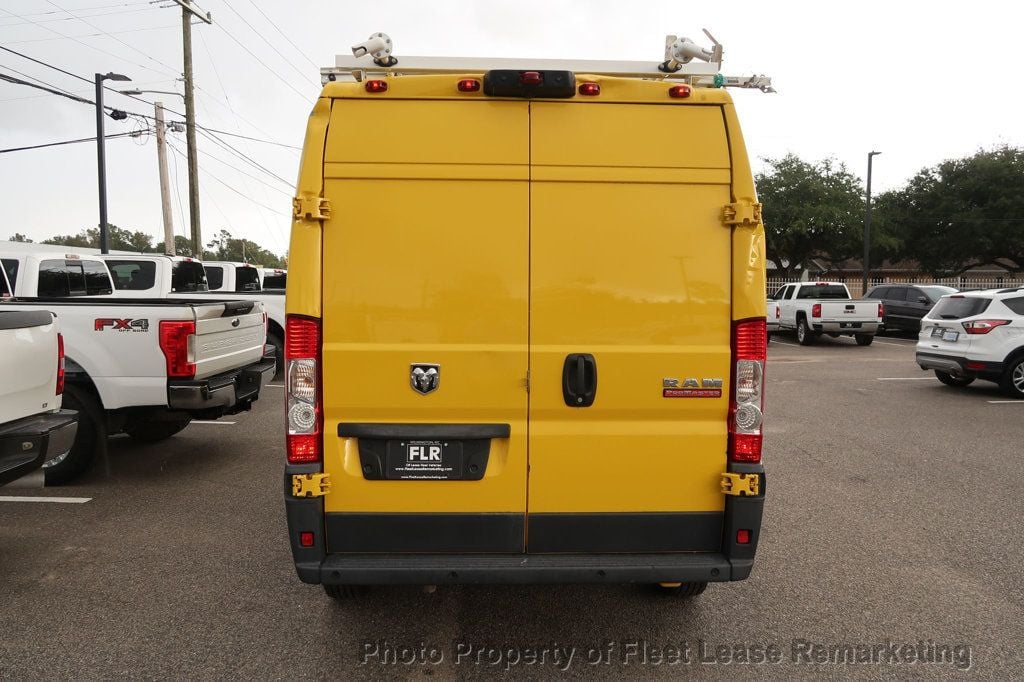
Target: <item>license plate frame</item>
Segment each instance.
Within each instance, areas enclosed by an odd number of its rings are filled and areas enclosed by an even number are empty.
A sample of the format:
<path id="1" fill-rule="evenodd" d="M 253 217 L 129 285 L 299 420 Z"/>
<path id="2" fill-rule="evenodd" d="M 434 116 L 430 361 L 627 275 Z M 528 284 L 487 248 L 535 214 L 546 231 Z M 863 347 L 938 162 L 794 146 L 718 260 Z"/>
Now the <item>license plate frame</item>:
<path id="1" fill-rule="evenodd" d="M 419 480 L 423 481 L 436 480 L 440 481 L 463 480 L 466 468 L 463 441 L 444 439 L 431 440 L 425 439 L 403 439 L 401 440 L 388 440 L 386 446 L 385 479 L 390 480 Z"/>
<path id="2" fill-rule="evenodd" d="M 945 329 L 942 334 L 941 339 L 945 342 L 957 342 L 959 337 L 959 332 L 955 330 Z"/>

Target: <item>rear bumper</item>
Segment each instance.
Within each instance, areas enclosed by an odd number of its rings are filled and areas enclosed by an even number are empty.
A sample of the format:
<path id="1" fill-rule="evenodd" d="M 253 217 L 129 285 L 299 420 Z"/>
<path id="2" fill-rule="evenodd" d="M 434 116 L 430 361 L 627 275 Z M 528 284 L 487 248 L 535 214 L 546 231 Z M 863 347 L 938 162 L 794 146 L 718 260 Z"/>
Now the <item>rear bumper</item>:
<path id="1" fill-rule="evenodd" d="M 69 451 L 73 444 L 77 430 L 77 412 L 68 409 L 55 412 L 32 416 L 0 426 L 0 485 L 7 483 L 34 471 L 50 460 Z"/>
<path id="2" fill-rule="evenodd" d="M 168 407 L 172 410 L 193 413 L 203 413 L 218 412 L 222 414 L 230 414 L 247 409 L 252 402 L 258 399 L 262 386 L 272 379 L 276 370 L 276 363 L 273 346 L 265 346 L 263 358 L 258 362 L 217 375 L 200 380 L 168 380 Z"/>
<path id="3" fill-rule="evenodd" d="M 1003 372 L 1003 363 L 971 360 L 962 356 L 951 356 L 917 352 L 916 357 L 917 364 L 924 370 L 936 370 L 945 372 L 955 377 L 975 377 L 994 381 L 998 381 Z"/>
<path id="4" fill-rule="evenodd" d="M 875 334 L 880 326 L 878 322 L 853 322 L 831 321 L 825 321 L 821 322 L 812 322 L 813 331 L 827 333 L 852 334 Z"/>
<path id="5" fill-rule="evenodd" d="M 722 554 L 657 554 L 635 555 L 611 554 L 579 555 L 424 555 L 418 554 L 384 555 L 377 554 L 355 555 L 330 555 L 321 563 L 310 565 L 297 564 L 298 575 L 307 582 L 350 585 L 443 584 L 458 584 L 609 583 L 708 582 L 740 579 L 749 574 L 750 566 L 736 566 Z"/>

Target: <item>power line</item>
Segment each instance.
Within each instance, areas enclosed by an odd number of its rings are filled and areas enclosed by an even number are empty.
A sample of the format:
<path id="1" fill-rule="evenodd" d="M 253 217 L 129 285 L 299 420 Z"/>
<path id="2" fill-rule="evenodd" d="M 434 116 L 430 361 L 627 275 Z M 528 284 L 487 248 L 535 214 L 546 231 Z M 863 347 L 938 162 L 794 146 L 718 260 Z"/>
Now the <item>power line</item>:
<path id="1" fill-rule="evenodd" d="M 164 30 L 170 28 L 178 28 L 178 25 L 170 25 L 142 28 L 130 29 L 112 32 L 105 34 L 101 33 L 85 34 L 74 36 L 68 36 L 68 38 L 73 39 L 89 37 L 98 37 L 104 35 L 115 35 L 125 33 L 136 33 L 155 30 Z M 9 41 L 7 45 L 45 42 L 49 42 L 66 39 L 62 37 L 55 37 L 53 38 L 43 38 L 15 41 Z"/>
<path id="2" fill-rule="evenodd" d="M 215 175 L 204 168 L 200 168 L 200 171 L 207 175 L 212 179 L 247 200 L 253 205 L 258 206 L 275 213 L 282 213 L 282 209 L 278 208 L 273 208 L 257 202 L 247 195 L 241 192 L 228 183 L 222 180 Z M 176 154 L 181 155 L 184 159 L 184 154 L 174 146 L 169 145 Z"/>
<path id="3" fill-rule="evenodd" d="M 30 24 L 39 25 L 64 21 L 74 21 L 76 17 L 62 17 L 53 19 L 43 19 L 35 21 L 26 18 L 25 20 L 0 24 L 0 28 Z M 147 8 L 109 12 L 84 15 L 88 18 L 93 18 L 127 14 L 145 12 L 157 9 L 154 7 L 147 7 Z M 61 12 L 55 10 L 47 13 L 22 15 L 24 17 L 39 16 L 43 16 L 47 14 L 56 14 Z"/>
<path id="4" fill-rule="evenodd" d="M 217 26 L 230 38 L 280 81 L 304 100 L 308 103 L 310 98 L 294 87 L 288 80 L 283 77 L 268 65 L 225 28 L 222 23 L 218 23 Z"/>
<path id="5" fill-rule="evenodd" d="M 277 25 L 277 24 L 266 15 L 253 0 L 247 0 L 286 41 L 310 63 L 315 69 L 319 70 L 319 66 L 311 59 L 307 56 L 305 52 L 294 43 Z"/>
<path id="6" fill-rule="evenodd" d="M 223 0 L 224 5 L 237 16 L 265 43 L 279 56 L 301 76 L 308 79 L 308 75 L 301 69 L 297 67 L 282 53 L 257 29 L 225 0 Z M 315 86 L 315 81 L 310 81 Z"/>
<path id="7" fill-rule="evenodd" d="M 170 66 L 165 63 L 138 49 L 111 34 L 104 31 L 99 27 L 85 19 L 76 15 L 70 11 L 61 7 L 51 0 L 45 0 L 50 4 L 56 8 L 79 20 L 96 30 L 109 37 L 133 51 L 142 55 L 151 61 L 162 66 L 164 68 L 169 69 L 171 74 L 177 74 L 178 72 L 175 68 Z"/>
<path id="8" fill-rule="evenodd" d="M 44 85 L 40 85 L 4 74 L 0 74 L 0 80 L 6 81 L 15 84 L 23 85 L 41 90 L 46 92 L 73 100 L 84 104 L 96 105 L 93 101 L 50 87 Z"/>
<path id="9" fill-rule="evenodd" d="M 219 146 L 249 164 L 281 182 L 289 187 L 294 186 L 290 182 L 278 175 L 239 150 L 210 133 L 204 129 L 199 129 L 202 134 Z"/>
<path id="10" fill-rule="evenodd" d="M 21 151 L 38 149 L 66 145 L 87 142 L 93 142 L 97 139 L 94 135 L 93 137 L 74 139 L 29 146 L 0 149 L 0 154 Z M 139 134 L 133 131 L 127 132 L 108 134 L 104 136 L 104 139 L 111 139 L 135 136 Z"/>
<path id="11" fill-rule="evenodd" d="M 274 141 L 252 137 L 236 133 L 232 133 L 213 129 L 206 127 L 202 127 L 206 131 L 212 133 L 245 139 L 250 141 L 277 146 L 300 151 L 303 149 L 296 146 Z"/>

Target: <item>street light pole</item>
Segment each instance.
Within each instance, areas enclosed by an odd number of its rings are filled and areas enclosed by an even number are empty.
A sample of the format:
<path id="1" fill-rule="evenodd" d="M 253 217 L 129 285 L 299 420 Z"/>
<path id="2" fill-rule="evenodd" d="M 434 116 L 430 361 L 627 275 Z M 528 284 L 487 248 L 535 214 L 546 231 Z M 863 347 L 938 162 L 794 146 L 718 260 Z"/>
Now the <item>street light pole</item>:
<path id="1" fill-rule="evenodd" d="M 864 247 L 862 297 L 867 291 L 869 283 L 870 260 L 870 238 L 871 216 L 872 205 L 871 200 L 872 168 L 873 157 L 882 153 L 872 150 L 868 155 L 868 162 L 866 188 L 866 202 L 864 228 Z"/>
<path id="2" fill-rule="evenodd" d="M 99 195 L 99 211 L 100 249 L 102 254 L 109 253 L 108 234 L 105 148 L 104 127 L 103 80 L 130 81 L 128 77 L 110 72 L 106 74 L 95 73 L 95 94 L 97 142 L 98 183 Z"/>

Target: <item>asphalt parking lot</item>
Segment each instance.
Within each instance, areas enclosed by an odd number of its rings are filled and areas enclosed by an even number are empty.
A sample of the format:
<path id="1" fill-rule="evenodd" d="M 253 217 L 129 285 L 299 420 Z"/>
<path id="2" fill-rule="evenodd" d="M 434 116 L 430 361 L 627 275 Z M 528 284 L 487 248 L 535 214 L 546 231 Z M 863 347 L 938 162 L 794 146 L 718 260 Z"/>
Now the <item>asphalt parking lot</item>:
<path id="1" fill-rule="evenodd" d="M 769 345 L 766 452 L 768 502 L 757 564 L 746 582 L 713 585 L 698 599 L 686 603 L 638 586 L 441 587 L 431 594 L 417 588 L 381 589 L 344 606 L 296 580 L 288 548 L 281 495 L 283 389 L 269 386 L 254 411 L 213 424 L 195 424 L 164 444 L 141 447 L 124 438 L 112 440 L 109 457 L 79 484 L 57 489 L 0 488 L 0 497 L 73 497 L 77 502 L 0 501 L 0 678 L 213 678 L 480 677 L 509 669 L 518 676 L 736 676 L 749 673 L 780 679 L 837 673 L 873 678 L 973 674 L 1005 680 L 1019 676 L 1024 638 L 1024 556 L 1019 529 L 1024 510 L 1018 475 L 1024 429 L 1024 402 L 1008 401 L 993 385 L 982 383 L 960 390 L 945 387 L 913 363 L 913 339 L 880 337 L 872 347 L 858 348 L 851 339 L 827 340 L 806 349 L 783 335 Z M 800 658 L 813 645 L 873 647 L 882 652 L 877 662 L 817 663 Z M 907 663 L 906 653 L 891 657 L 889 646 L 914 646 L 916 659 L 946 645 L 957 652 L 952 663 Z M 780 651 L 780 662 L 751 664 L 734 660 L 774 650 Z"/>

